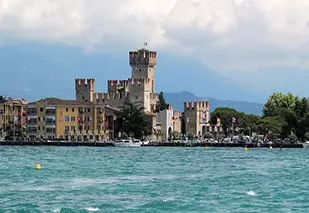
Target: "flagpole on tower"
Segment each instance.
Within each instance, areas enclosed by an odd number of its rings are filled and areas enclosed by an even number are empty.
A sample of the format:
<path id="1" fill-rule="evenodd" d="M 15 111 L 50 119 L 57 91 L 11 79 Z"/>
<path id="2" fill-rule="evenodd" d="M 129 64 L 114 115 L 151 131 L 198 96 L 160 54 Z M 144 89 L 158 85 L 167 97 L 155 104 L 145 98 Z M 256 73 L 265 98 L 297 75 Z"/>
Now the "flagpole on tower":
<path id="1" fill-rule="evenodd" d="M 147 47 L 148 43 L 146 42 L 144 42 L 144 49 Z"/>

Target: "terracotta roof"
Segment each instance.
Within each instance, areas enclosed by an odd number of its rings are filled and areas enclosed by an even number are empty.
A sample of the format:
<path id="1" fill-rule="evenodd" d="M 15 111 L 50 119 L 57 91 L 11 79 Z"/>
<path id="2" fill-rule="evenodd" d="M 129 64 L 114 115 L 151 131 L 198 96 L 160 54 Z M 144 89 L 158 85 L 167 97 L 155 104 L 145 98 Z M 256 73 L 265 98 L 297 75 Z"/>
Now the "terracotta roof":
<path id="1" fill-rule="evenodd" d="M 0 99 L 0 103 L 2 104 L 9 105 L 11 104 L 16 105 L 26 105 L 28 102 L 22 99 L 14 99 L 10 98 L 8 99 Z"/>
<path id="2" fill-rule="evenodd" d="M 80 105 L 85 105 L 90 106 L 88 105 L 93 105 L 93 103 L 85 102 L 86 101 L 71 100 L 67 100 L 55 98 L 44 98 L 46 99 L 42 99 L 34 102 L 29 103 L 29 105 L 36 104 L 39 102 L 40 102 L 44 101 L 47 105 L 70 106 L 75 105 L 73 106 Z"/>

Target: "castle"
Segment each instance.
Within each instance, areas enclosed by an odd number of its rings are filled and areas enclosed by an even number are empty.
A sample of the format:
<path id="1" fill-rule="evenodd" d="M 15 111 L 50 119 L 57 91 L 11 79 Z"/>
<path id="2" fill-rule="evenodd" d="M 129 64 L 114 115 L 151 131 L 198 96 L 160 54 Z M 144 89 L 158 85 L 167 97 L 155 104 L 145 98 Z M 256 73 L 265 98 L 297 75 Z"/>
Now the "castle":
<path id="1" fill-rule="evenodd" d="M 148 50 L 145 48 L 129 52 L 129 61 L 131 68 L 131 77 L 127 80 L 108 80 L 108 93 L 98 93 L 95 89 L 95 79 L 75 79 L 76 100 L 94 103 L 95 104 L 104 104 L 113 108 L 119 109 L 123 106 L 125 101 L 127 100 L 136 105 L 143 107 L 146 115 L 149 116 L 154 130 L 156 126 L 156 104 L 158 100 L 159 94 L 155 93 L 155 67 L 157 64 L 157 52 Z"/>

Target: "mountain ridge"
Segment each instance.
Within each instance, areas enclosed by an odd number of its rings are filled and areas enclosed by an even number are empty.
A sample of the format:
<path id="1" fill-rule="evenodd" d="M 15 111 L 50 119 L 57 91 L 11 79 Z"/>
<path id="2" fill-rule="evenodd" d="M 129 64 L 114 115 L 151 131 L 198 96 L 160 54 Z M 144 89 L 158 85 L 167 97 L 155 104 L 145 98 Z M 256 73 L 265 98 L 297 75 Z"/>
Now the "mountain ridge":
<path id="1" fill-rule="evenodd" d="M 183 111 L 183 102 L 186 101 L 199 101 L 204 100 L 209 101 L 211 111 L 213 111 L 217 108 L 222 107 L 226 107 L 233 108 L 239 112 L 243 112 L 247 114 L 251 114 L 262 115 L 263 104 L 246 101 L 228 100 L 221 100 L 211 97 L 199 97 L 190 92 L 186 91 L 181 91 L 183 92 L 165 92 L 164 95 L 167 102 L 168 103 L 172 105 L 174 109 L 181 111 Z"/>

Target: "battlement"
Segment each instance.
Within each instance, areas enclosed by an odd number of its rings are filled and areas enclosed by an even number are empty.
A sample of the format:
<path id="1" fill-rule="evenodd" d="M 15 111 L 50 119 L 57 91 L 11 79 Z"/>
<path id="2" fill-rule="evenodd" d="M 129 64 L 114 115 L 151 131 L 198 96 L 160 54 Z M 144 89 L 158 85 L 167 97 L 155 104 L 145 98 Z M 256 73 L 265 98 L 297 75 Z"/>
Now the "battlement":
<path id="1" fill-rule="evenodd" d="M 95 79 L 94 78 L 84 79 L 79 78 L 75 79 L 75 85 L 78 86 L 86 86 L 92 88 L 90 87 L 94 87 L 95 81 Z"/>
<path id="2" fill-rule="evenodd" d="M 209 110 L 209 102 L 207 101 L 188 101 L 184 102 L 184 108 L 185 112 L 187 110 Z"/>
<path id="3" fill-rule="evenodd" d="M 141 79 L 135 78 L 129 78 L 128 80 L 129 84 L 134 85 L 138 85 L 145 84 L 143 85 L 150 84 L 151 81 L 150 78 L 145 78 Z"/>
<path id="4" fill-rule="evenodd" d="M 104 102 L 106 100 L 119 100 L 126 99 L 128 97 L 128 93 L 95 93 L 95 97 L 98 103 L 99 102 Z"/>
<path id="5" fill-rule="evenodd" d="M 138 49 L 140 50 L 132 51 L 129 54 L 129 61 L 131 66 L 135 66 L 139 65 L 139 66 L 141 65 L 154 67 L 157 63 L 157 52 L 153 51 L 150 51 L 146 49 Z"/>
<path id="6" fill-rule="evenodd" d="M 109 86 L 113 86 L 118 85 L 118 80 L 108 80 L 108 84 Z"/>

